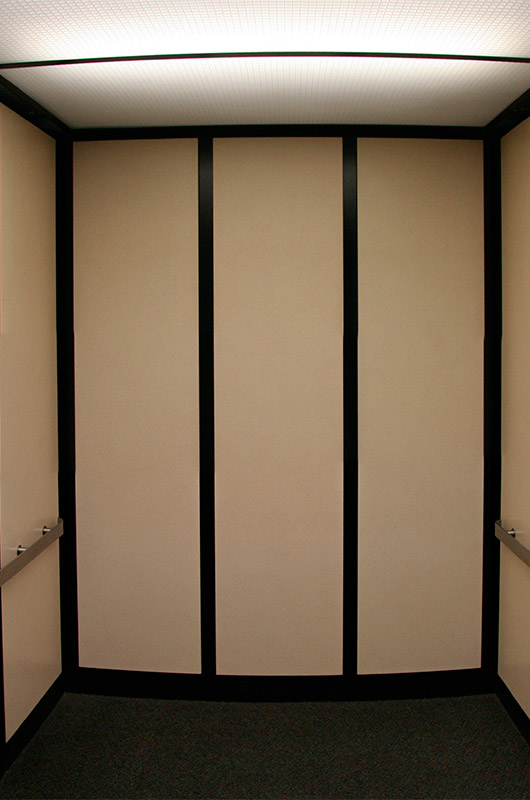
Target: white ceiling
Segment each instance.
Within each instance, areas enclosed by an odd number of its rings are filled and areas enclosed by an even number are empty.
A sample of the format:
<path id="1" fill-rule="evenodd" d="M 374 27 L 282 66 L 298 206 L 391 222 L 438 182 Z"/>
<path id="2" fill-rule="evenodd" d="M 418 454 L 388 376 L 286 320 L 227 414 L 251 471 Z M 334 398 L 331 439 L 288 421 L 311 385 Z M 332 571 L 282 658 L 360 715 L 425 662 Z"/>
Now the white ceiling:
<path id="1" fill-rule="evenodd" d="M 398 54 L 412 54 L 530 59 L 530 0 L 229 0 L 0 0 L 0 64 L 155 55 L 242 54 L 246 57 L 187 58 L 0 68 L 0 74 L 72 127 L 303 123 L 485 125 L 530 86 L 530 63 L 437 58 L 402 58 Z"/>

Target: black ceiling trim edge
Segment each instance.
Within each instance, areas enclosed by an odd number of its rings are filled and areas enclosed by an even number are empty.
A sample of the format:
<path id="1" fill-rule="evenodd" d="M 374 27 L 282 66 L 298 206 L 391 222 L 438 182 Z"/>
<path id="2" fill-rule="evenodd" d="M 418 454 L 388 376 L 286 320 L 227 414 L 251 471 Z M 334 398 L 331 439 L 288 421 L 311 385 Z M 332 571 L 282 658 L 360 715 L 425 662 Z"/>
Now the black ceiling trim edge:
<path id="1" fill-rule="evenodd" d="M 50 112 L 6 79 L 0 76 L 0 102 L 40 129 L 54 138 L 69 138 L 71 132 L 69 127 L 58 119 Z"/>
<path id="2" fill-rule="evenodd" d="M 315 58 L 357 58 L 441 60 L 530 64 L 530 57 L 482 55 L 455 54 L 415 53 L 361 51 L 266 51 L 246 52 L 194 53 L 154 54 L 119 56 L 110 56 L 79 58 L 0 63 L 0 70 L 36 68 L 41 67 L 85 65 L 107 63 L 159 61 L 179 60 L 257 58 Z"/>
<path id="3" fill-rule="evenodd" d="M 486 126 L 484 130 L 486 138 L 492 135 L 497 136 L 503 136 L 530 116 L 530 89 L 528 89 L 509 105 Z"/>
<path id="4" fill-rule="evenodd" d="M 460 139 L 483 140 L 485 128 L 477 126 L 370 125 L 324 124 L 261 124 L 257 125 L 180 126 L 156 127 L 92 128 L 71 129 L 71 134 L 74 141 L 88 141 L 165 138 L 196 138 L 206 136 L 217 138 L 302 136 L 309 137 L 338 137 L 349 136 L 358 137 Z"/>

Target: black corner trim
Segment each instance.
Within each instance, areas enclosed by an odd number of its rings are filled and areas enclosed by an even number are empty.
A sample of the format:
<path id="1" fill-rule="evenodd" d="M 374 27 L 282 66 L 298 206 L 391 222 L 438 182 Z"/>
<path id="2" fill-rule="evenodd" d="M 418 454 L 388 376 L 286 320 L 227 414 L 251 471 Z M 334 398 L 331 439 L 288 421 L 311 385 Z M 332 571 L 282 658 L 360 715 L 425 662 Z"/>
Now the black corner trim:
<path id="1" fill-rule="evenodd" d="M 353 138 L 343 138 L 343 371 L 343 462 L 344 466 L 343 515 L 344 532 L 343 557 L 343 674 L 352 677 L 357 671 L 357 653 L 358 533 L 358 307 L 358 255 L 357 140 Z"/>
<path id="2" fill-rule="evenodd" d="M 502 346 L 502 230 L 501 207 L 501 162 L 500 141 L 498 138 L 484 141 L 484 369 L 484 430 L 483 549 L 482 643 L 482 666 L 492 674 L 497 674 L 499 603 L 499 543 L 495 536 L 495 522 L 500 516 L 501 494 L 501 426 Z"/>
<path id="3" fill-rule="evenodd" d="M 198 144 L 199 184 L 199 360 L 200 454 L 200 575 L 201 597 L 201 644 L 202 674 L 210 676 L 215 675 L 216 669 L 215 556 L 215 442 L 214 419 L 214 293 L 213 270 L 213 140 L 209 137 L 200 137 Z"/>
<path id="4" fill-rule="evenodd" d="M 59 472 L 58 476 L 59 514 L 63 520 L 65 533 L 61 540 L 60 547 L 61 623 L 63 670 L 67 676 L 78 664 L 77 576 L 76 537 L 76 497 L 75 480 L 76 462 L 75 439 L 75 384 L 74 339 L 73 232 L 73 147 L 70 141 L 58 141 L 56 153 L 56 289 L 57 345 L 58 427 Z"/>
<path id="5" fill-rule="evenodd" d="M 501 137 L 507 133 L 530 116 L 530 89 L 528 89 L 509 105 L 484 128 L 485 137 Z"/>
<path id="6" fill-rule="evenodd" d="M 65 138 L 70 138 L 71 134 L 70 128 L 61 121 L 50 112 L 22 91 L 9 81 L 0 76 L 0 102 L 40 129 L 44 132 L 56 139 Z"/>
<path id="7" fill-rule="evenodd" d="M 498 697 L 505 709 L 520 732 L 530 746 L 530 719 L 511 692 L 500 676 L 497 676 L 495 689 Z"/>
<path id="8" fill-rule="evenodd" d="M 63 678 L 61 674 L 9 740 L 2 748 L 1 770 L 2 774 L 6 771 L 20 754 L 30 741 L 45 720 L 58 703 L 64 693 Z"/>
<path id="9" fill-rule="evenodd" d="M 0 704 L 1 702 L 0 711 L 0 723 L 2 732 L 5 732 L 6 728 L 6 711 L 5 700 L 4 677 L 4 658 L 3 635 L 0 635 Z M 3 620 L 2 605 L 2 594 L 0 591 L 0 620 Z M 0 773 L 5 768 L 1 762 L 0 764 Z M 1 630 L 0 633 L 4 634 Z"/>

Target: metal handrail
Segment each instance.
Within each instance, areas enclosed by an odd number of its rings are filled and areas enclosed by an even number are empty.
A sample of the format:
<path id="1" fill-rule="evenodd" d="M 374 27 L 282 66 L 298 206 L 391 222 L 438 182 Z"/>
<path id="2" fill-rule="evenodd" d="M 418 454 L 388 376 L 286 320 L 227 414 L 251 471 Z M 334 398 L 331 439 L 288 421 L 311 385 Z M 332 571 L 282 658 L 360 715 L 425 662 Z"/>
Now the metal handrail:
<path id="1" fill-rule="evenodd" d="M 42 537 L 27 548 L 21 545 L 17 549 L 17 557 L 10 562 L 4 567 L 0 569 L 0 587 L 13 577 L 58 539 L 63 533 L 63 519 L 58 519 L 57 524 L 51 528 L 44 526 L 42 530 Z"/>
<path id="2" fill-rule="evenodd" d="M 502 526 L 501 521 L 497 521 L 495 525 L 495 535 L 503 543 L 528 566 L 530 567 L 530 550 L 528 549 L 516 539 L 517 532 L 513 528 L 509 530 L 506 529 Z"/>

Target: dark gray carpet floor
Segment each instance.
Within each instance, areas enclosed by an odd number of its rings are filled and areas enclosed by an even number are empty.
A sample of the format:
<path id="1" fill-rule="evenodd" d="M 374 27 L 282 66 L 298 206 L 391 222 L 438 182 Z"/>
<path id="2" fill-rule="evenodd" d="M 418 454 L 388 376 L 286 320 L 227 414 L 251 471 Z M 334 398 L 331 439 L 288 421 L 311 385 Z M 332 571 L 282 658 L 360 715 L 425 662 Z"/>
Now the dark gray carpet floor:
<path id="1" fill-rule="evenodd" d="M 66 694 L 0 783 L 1 798 L 249 798 L 530 798 L 530 749 L 495 695 L 398 701 L 299 703 L 257 703 L 197 702 L 123 698 Z"/>

